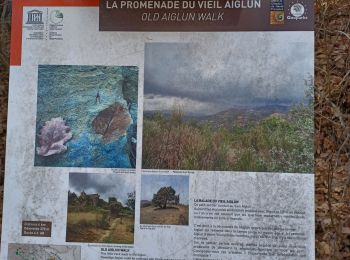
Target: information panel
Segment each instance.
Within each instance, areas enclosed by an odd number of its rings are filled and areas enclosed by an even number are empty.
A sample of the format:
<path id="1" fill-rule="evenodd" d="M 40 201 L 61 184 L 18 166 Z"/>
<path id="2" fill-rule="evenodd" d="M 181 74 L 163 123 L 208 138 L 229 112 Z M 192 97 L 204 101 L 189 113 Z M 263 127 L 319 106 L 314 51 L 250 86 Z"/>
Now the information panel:
<path id="1" fill-rule="evenodd" d="M 32 259 L 90 260 L 99 259 L 177 260 L 314 259 L 314 151 L 313 78 L 314 64 L 313 1 L 309 0 L 185 0 L 181 1 L 151 0 L 51 0 L 47 1 L 25 0 L 13 2 L 9 108 L 1 259 L 15 260 Z"/>

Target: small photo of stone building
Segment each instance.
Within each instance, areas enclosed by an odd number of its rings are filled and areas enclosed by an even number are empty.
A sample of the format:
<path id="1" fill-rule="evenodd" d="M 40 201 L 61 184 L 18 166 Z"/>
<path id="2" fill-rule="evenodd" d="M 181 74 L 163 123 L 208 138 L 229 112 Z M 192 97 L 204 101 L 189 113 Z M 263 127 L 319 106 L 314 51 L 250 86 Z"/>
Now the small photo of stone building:
<path id="1" fill-rule="evenodd" d="M 70 173 L 69 178 L 68 200 L 67 211 L 67 225 L 66 242 L 104 243 L 127 244 L 132 244 L 134 240 L 134 226 L 135 198 L 134 175 L 105 174 L 97 173 Z"/>

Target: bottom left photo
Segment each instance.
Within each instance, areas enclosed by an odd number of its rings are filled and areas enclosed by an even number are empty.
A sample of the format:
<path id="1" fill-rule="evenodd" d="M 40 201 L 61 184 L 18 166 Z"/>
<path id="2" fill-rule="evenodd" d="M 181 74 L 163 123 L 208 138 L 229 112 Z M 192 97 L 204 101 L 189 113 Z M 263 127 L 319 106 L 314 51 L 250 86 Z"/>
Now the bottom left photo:
<path id="1" fill-rule="evenodd" d="M 135 174 L 97 173 L 69 173 L 69 183 L 67 213 L 67 221 L 66 242 L 102 243 L 125 244 L 133 244 L 134 240 L 135 198 Z"/>

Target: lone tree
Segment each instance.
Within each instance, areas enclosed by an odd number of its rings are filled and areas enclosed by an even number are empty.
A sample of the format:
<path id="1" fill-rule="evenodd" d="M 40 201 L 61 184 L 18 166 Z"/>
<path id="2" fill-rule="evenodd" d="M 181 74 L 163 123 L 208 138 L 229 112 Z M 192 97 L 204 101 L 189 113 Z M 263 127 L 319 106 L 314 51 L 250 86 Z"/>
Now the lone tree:
<path id="1" fill-rule="evenodd" d="M 163 187 L 159 189 L 157 193 L 153 195 L 152 203 L 156 206 L 165 209 L 166 207 L 168 202 L 171 201 L 175 200 L 176 196 L 175 193 L 177 192 L 170 186 L 168 187 Z"/>

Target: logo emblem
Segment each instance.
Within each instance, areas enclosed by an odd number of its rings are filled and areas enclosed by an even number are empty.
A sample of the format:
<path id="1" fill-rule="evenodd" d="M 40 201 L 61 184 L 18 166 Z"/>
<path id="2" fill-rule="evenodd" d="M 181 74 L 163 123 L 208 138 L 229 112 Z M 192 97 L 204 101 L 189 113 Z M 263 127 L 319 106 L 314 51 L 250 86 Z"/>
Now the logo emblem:
<path id="1" fill-rule="evenodd" d="M 291 14 L 295 17 L 300 17 L 305 13 L 305 9 L 303 5 L 299 3 L 295 3 L 297 4 L 292 5 L 291 10 Z"/>
<path id="2" fill-rule="evenodd" d="M 284 24 L 284 12 L 282 11 L 271 11 L 270 14 L 270 24 Z"/>
<path id="3" fill-rule="evenodd" d="M 289 5 L 289 10 L 287 18 L 289 20 L 293 20 L 297 21 L 302 20 L 308 20 L 308 11 L 307 7 L 303 1 L 302 0 L 299 0 L 295 1 Z"/>
<path id="4" fill-rule="evenodd" d="M 43 12 L 38 10 L 32 10 L 27 12 L 27 20 L 26 24 L 43 24 L 42 18 Z"/>
<path id="5" fill-rule="evenodd" d="M 270 0 L 270 24 L 273 25 L 283 25 L 284 23 L 285 18 L 284 5 L 284 1 L 282 0 Z"/>
<path id="6" fill-rule="evenodd" d="M 270 24 L 274 25 L 283 24 L 284 24 L 284 12 L 282 11 L 271 11 L 270 14 Z"/>
<path id="7" fill-rule="evenodd" d="M 55 24 L 59 24 L 63 22 L 63 13 L 61 11 L 57 10 L 53 10 L 52 12 L 51 10 L 50 17 L 50 21 Z"/>

